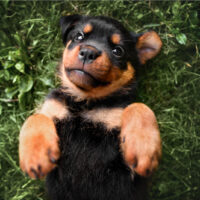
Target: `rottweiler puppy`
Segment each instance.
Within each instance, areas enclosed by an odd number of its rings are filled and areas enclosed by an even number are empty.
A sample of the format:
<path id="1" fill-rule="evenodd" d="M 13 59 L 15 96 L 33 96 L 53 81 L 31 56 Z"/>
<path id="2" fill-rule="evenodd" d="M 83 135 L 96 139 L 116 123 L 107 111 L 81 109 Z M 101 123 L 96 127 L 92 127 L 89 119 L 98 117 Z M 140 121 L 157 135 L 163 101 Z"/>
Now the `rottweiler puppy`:
<path id="1" fill-rule="evenodd" d="M 146 199 L 146 178 L 157 168 L 161 152 L 161 142 L 159 130 L 155 115 L 151 109 L 144 104 L 135 102 L 136 74 L 138 67 L 159 53 L 162 43 L 156 32 L 152 31 L 141 34 L 134 34 L 125 29 L 121 23 L 111 18 L 100 16 L 94 17 L 77 15 L 63 16 L 60 21 L 62 33 L 62 37 L 65 47 L 59 70 L 59 74 L 61 81 L 61 87 L 50 92 L 40 109 L 26 120 L 20 132 L 19 153 L 21 169 L 33 178 L 41 178 L 47 175 L 46 182 L 49 198 L 53 200 L 139 200 Z"/>

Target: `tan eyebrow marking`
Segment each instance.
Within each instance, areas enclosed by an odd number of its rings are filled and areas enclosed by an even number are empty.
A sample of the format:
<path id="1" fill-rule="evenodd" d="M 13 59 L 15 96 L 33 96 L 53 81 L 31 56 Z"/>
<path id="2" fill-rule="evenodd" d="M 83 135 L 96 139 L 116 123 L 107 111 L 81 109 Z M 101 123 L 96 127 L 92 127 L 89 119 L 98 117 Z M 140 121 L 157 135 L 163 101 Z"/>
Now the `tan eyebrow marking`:
<path id="1" fill-rule="evenodd" d="M 118 34 L 113 34 L 111 37 L 111 41 L 115 44 L 119 44 L 121 39 L 120 35 Z"/>
<path id="2" fill-rule="evenodd" d="M 93 28 L 91 24 L 86 24 L 86 25 L 83 30 L 84 33 L 88 33 L 92 31 Z"/>

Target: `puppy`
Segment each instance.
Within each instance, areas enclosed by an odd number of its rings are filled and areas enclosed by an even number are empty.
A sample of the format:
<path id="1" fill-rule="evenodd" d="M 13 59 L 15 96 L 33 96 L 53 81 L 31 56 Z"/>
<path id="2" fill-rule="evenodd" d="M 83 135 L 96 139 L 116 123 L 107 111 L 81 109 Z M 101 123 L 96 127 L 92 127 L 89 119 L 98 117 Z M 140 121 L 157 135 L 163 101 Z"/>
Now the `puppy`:
<path id="1" fill-rule="evenodd" d="M 146 199 L 146 178 L 157 168 L 161 152 L 161 140 L 156 118 L 152 110 L 142 103 L 135 103 L 136 73 L 139 66 L 157 55 L 161 49 L 162 43 L 158 35 L 153 31 L 135 35 L 126 30 L 120 22 L 107 17 L 94 17 L 75 15 L 61 17 L 61 23 L 62 36 L 65 47 L 61 64 L 59 70 L 59 74 L 61 81 L 61 87 L 50 92 L 40 109 L 26 120 L 20 132 L 19 155 L 21 169 L 32 178 L 41 178 L 47 175 L 46 182 L 49 198 L 53 200 L 131 200 L 141 200 Z"/>

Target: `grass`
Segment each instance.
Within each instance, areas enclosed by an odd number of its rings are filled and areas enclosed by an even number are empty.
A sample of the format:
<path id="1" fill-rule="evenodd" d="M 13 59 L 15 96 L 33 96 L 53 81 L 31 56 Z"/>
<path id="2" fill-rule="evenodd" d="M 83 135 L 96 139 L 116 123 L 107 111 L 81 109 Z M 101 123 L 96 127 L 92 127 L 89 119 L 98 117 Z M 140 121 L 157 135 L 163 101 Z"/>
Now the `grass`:
<path id="1" fill-rule="evenodd" d="M 159 169 L 155 174 L 152 181 L 151 200 L 199 200 L 200 194 L 200 97 L 200 57 L 199 50 L 200 46 L 199 9 L 198 2 L 182 1 L 111 1 L 71 1 L 67 2 L 53 1 L 49 2 L 39 1 L 0 1 L 0 10 L 1 16 L 0 29 L 0 125 L 0 200 L 45 200 L 44 182 L 39 180 L 31 180 L 20 171 L 18 160 L 18 136 L 21 125 L 27 116 L 31 114 L 38 103 L 42 101 L 49 89 L 56 87 L 58 81 L 54 74 L 57 64 L 61 57 L 63 45 L 60 38 L 59 21 L 60 16 L 75 13 L 93 15 L 108 15 L 121 21 L 126 27 L 135 32 L 142 32 L 153 29 L 159 33 L 163 42 L 163 48 L 159 56 L 140 69 L 139 74 L 138 100 L 148 105 L 155 111 L 160 127 L 163 144 L 163 157 Z"/>

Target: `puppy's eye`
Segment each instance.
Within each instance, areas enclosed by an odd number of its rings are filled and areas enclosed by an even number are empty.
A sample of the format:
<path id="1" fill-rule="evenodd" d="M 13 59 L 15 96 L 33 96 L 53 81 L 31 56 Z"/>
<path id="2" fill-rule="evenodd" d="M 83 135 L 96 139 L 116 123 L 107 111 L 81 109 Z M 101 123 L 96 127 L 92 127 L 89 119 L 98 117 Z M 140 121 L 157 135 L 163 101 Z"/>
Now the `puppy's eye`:
<path id="1" fill-rule="evenodd" d="M 113 55 L 119 58 L 121 58 L 124 54 L 124 49 L 120 46 L 116 46 L 112 51 Z"/>
<path id="2" fill-rule="evenodd" d="M 74 38 L 74 41 L 79 42 L 77 41 L 82 41 L 84 38 L 84 34 L 80 32 L 76 34 Z"/>

